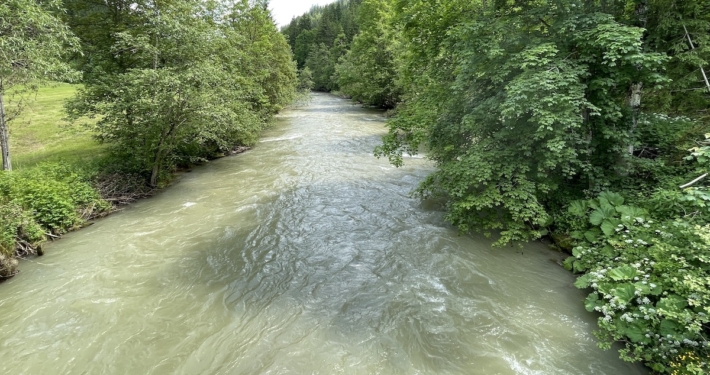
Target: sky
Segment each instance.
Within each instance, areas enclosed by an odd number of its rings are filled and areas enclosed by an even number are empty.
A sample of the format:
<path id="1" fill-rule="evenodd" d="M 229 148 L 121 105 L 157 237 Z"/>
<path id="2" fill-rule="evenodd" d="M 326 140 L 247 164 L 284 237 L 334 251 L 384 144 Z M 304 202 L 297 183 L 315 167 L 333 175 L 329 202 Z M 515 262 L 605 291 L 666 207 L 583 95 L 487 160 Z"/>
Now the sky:
<path id="1" fill-rule="evenodd" d="M 307 12 L 314 5 L 325 5 L 333 2 L 336 0 L 270 0 L 269 5 L 277 25 L 280 27 L 287 25 L 293 17 L 301 15 Z"/>

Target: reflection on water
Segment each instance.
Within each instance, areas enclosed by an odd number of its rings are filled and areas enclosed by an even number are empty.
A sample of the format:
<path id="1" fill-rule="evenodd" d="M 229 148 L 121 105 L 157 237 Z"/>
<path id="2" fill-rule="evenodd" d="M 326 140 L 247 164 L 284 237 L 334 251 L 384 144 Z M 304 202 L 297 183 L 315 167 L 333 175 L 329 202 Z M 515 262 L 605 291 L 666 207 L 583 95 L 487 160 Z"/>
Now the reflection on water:
<path id="1" fill-rule="evenodd" d="M 559 256 L 534 243 L 523 250 L 490 248 L 488 240 L 463 236 L 442 222 L 441 202 L 413 200 L 408 194 L 432 168 L 426 160 L 409 158 L 400 170 L 371 155 L 385 129 L 381 112 L 361 109 L 347 101 L 317 93 L 308 106 L 284 112 L 259 144 L 246 154 L 215 161 L 184 176 L 174 187 L 47 247 L 46 256 L 24 264 L 21 276 L 0 285 L 0 351 L 3 374 L 584 374 L 645 374 L 643 369 L 620 362 L 615 352 L 597 350 L 592 334 L 595 318 L 582 308 L 583 293 L 572 287 L 573 277 L 552 263 Z"/>

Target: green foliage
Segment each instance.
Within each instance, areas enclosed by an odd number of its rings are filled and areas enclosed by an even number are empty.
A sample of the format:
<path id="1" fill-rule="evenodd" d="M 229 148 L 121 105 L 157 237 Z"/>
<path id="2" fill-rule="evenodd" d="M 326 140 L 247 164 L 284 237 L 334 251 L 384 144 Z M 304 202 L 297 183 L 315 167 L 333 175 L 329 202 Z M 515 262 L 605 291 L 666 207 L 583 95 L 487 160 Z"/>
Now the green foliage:
<path id="1" fill-rule="evenodd" d="M 293 100 L 296 94 L 297 74 L 288 46 L 282 34 L 278 33 L 268 11 L 262 6 L 243 0 L 228 2 L 204 2 L 193 0 L 173 0 L 159 3 L 149 2 L 132 4 L 136 12 L 125 10 L 131 23 L 121 22 L 113 25 L 122 30 L 102 39 L 102 45 L 91 45 L 92 49 L 101 49 L 95 60 L 84 62 L 89 70 L 112 66 L 109 74 L 87 77 L 86 86 L 68 106 L 70 118 L 77 119 L 86 116 L 98 119 L 94 129 L 100 142 L 111 144 L 114 155 L 124 158 L 133 170 L 148 174 L 150 185 L 156 186 L 161 178 L 177 165 L 194 163 L 227 151 L 238 145 L 253 144 L 271 116 Z M 83 42 L 88 45 L 95 39 L 87 30 L 87 35 L 81 34 Z M 90 14 L 79 16 L 89 19 L 94 16 Z"/>
<path id="2" fill-rule="evenodd" d="M 450 199 L 448 219 L 465 231 L 478 228 L 502 230 L 501 243 L 537 238 L 550 220 L 548 207 L 558 191 L 570 185 L 603 186 L 615 172 L 608 167 L 622 158 L 631 130 L 628 112 L 621 107 L 630 84 L 640 81 L 651 85 L 662 80 L 658 73 L 664 59 L 661 55 L 644 51 L 642 47 L 642 29 L 622 24 L 612 16 L 596 12 L 578 13 L 571 8 L 558 12 L 552 11 L 553 4 L 528 5 L 517 8 L 490 9 L 478 4 L 452 3 L 448 9 L 430 9 L 436 5 L 419 3 L 414 7 L 403 8 L 401 18 L 408 20 L 415 13 L 431 14 L 438 19 L 431 27 L 439 27 L 425 34 L 405 23 L 404 35 L 411 38 L 417 35 L 427 41 L 408 44 L 410 60 L 405 63 L 405 85 L 409 92 L 406 107 L 390 124 L 390 134 L 380 152 L 398 163 L 404 150 L 417 150 L 421 141 L 426 141 L 430 157 L 437 162 L 438 170 L 421 185 L 421 193 L 442 195 Z M 432 115 L 424 117 L 411 107 L 422 107 L 422 111 L 433 111 Z M 550 15 L 541 21 L 537 14 Z"/>
<path id="3" fill-rule="evenodd" d="M 400 87 L 401 97 L 376 156 L 386 156 L 397 166 L 424 148 L 438 168 L 418 188 L 419 195 L 447 198 L 447 219 L 462 230 L 501 231 L 499 244 L 537 238 L 551 231 L 570 234 L 579 244 L 565 266 L 578 272 L 588 272 L 577 282 L 578 287 L 599 286 L 585 303 L 590 310 L 616 304 L 600 322 L 603 342 L 625 341 L 624 358 L 649 363 L 657 372 L 707 373 L 706 322 L 703 302 L 690 308 L 694 295 L 683 282 L 701 285 L 708 280 L 702 254 L 692 249 L 704 248 L 710 196 L 703 176 L 709 172 L 707 143 L 698 140 L 708 130 L 708 95 L 703 92 L 702 66 L 707 72 L 710 8 L 702 1 L 600 2 L 575 1 L 501 2 L 450 0 L 436 2 L 403 0 L 371 8 L 367 20 L 376 23 L 386 14 L 383 30 L 395 33 L 384 42 L 371 37 L 360 56 L 378 56 L 378 48 L 400 43 L 392 52 L 393 80 Z M 375 93 L 367 86 L 369 62 L 357 64 L 356 44 L 365 39 L 372 25 L 361 19 L 360 32 L 336 70 L 343 91 Z M 655 310 L 678 308 L 683 313 L 633 316 L 646 306 L 645 297 Z M 656 339 L 676 331 L 680 346 Z M 658 288 L 642 288 L 643 276 L 648 276 Z M 689 306 L 682 306 L 669 296 L 680 296 Z M 377 2 L 364 2 L 361 12 Z M 666 271 L 672 279 L 662 281 Z M 651 261 L 666 268 L 649 266 Z M 623 194 L 604 192 L 613 189 Z M 626 310 L 617 308 L 622 301 Z"/>
<path id="4" fill-rule="evenodd" d="M 299 17 L 294 18 L 281 32 L 288 37 L 289 42 L 299 69 L 309 68 L 313 75 L 314 89 L 327 92 L 340 90 L 340 80 L 336 72 L 336 67 L 351 48 L 351 44 L 360 30 L 363 17 L 359 16 L 362 0 L 339 0 L 324 6 L 315 6 L 307 13 Z M 370 89 L 380 90 L 376 85 L 370 85 Z M 344 93 L 352 95 L 349 91 Z M 352 71 L 348 73 L 357 74 Z"/>
<path id="5" fill-rule="evenodd" d="M 23 86 L 14 91 L 14 96 L 22 92 L 35 90 L 38 85 L 53 80 L 62 80 L 75 78 L 76 74 L 63 59 L 64 56 L 77 51 L 77 41 L 66 25 L 57 17 L 63 10 L 61 1 L 53 0 L 38 1 L 32 0 L 7 0 L 0 3 L 0 42 L 2 43 L 3 53 L 0 58 L 0 93 L 5 94 L 7 90 L 17 86 Z"/>
<path id="6" fill-rule="evenodd" d="M 305 68 L 312 72 L 313 80 L 313 89 L 320 91 L 331 91 L 333 87 L 331 77 L 334 72 L 334 66 L 331 62 L 330 52 L 325 44 L 322 43 L 312 48 L 306 61 Z"/>
<path id="7" fill-rule="evenodd" d="M 112 206 L 99 197 L 99 192 L 92 186 L 89 180 L 95 171 L 77 169 L 66 164 L 44 163 L 32 168 L 11 172 L 0 172 L 0 277 L 9 277 L 15 274 L 17 266 L 16 255 L 22 256 L 35 253 L 45 239 L 46 234 L 59 235 L 78 227 L 86 221 L 109 211 Z"/>
<path id="8" fill-rule="evenodd" d="M 700 67 L 704 67 L 706 73 L 710 73 L 710 32 L 710 12 L 707 1 L 684 1 L 680 3 L 670 0 L 654 0 L 647 9 L 644 27 L 647 33 L 646 42 L 651 49 L 664 52 L 671 58 L 665 67 L 667 74 L 672 80 L 662 89 L 653 88 L 649 91 L 645 106 L 650 110 L 674 114 L 690 114 L 694 117 L 700 117 L 707 121 L 710 114 L 706 110 L 710 104 L 710 98 Z M 693 41 L 693 49 L 689 42 Z"/>
<path id="9" fill-rule="evenodd" d="M 305 93 L 310 92 L 314 88 L 313 75 L 310 69 L 307 67 L 298 72 L 298 84 L 297 88 L 298 92 Z"/>
<path id="10" fill-rule="evenodd" d="M 394 108 L 400 100 L 403 91 L 398 78 L 400 58 L 404 52 L 400 40 L 401 34 L 393 22 L 393 0 L 367 0 L 361 1 L 341 0 L 323 7 L 315 7 L 308 13 L 293 20 L 282 32 L 287 35 L 299 68 L 308 67 L 313 74 L 314 89 L 320 91 L 337 91 L 367 105 L 389 108 Z"/>
<path id="11" fill-rule="evenodd" d="M 393 108 L 399 101 L 401 93 L 401 88 L 397 80 L 397 58 L 400 54 L 399 33 L 390 25 L 391 12 L 388 0 L 364 0 L 359 10 L 360 32 L 354 39 L 350 49 L 341 59 L 336 68 L 335 78 L 342 92 L 356 100 L 366 104 L 386 108 Z"/>
<path id="12" fill-rule="evenodd" d="M 612 193 L 603 193 L 596 199 L 575 202 L 568 208 L 571 215 L 588 219 L 587 225 L 579 225 L 571 235 L 578 240 L 572 256 L 564 263 L 576 272 L 585 272 L 574 284 L 579 288 L 592 290 L 585 302 L 586 310 L 600 312 L 598 336 L 602 347 L 608 348 L 615 341 L 625 342 L 621 355 L 626 360 L 643 362 L 659 373 L 700 374 L 710 370 L 706 361 L 710 352 L 708 341 L 708 324 L 710 320 L 710 258 L 706 252 L 710 242 L 710 226 L 690 225 L 682 220 L 655 221 L 641 208 L 625 205 L 622 196 Z"/>
<path id="13" fill-rule="evenodd" d="M 111 206 L 102 199 L 88 181 L 90 174 L 65 164 L 45 163 L 34 168 L 13 172 L 0 172 L 0 277 L 10 277 L 16 272 L 17 262 L 14 258 L 16 254 L 23 255 L 33 254 L 45 239 L 46 232 L 58 235 L 77 227 L 89 219 L 109 211 Z"/>
<path id="14" fill-rule="evenodd" d="M 78 43 L 74 36 L 58 16 L 63 10 L 61 1 L 55 0 L 36 1 L 32 0 L 7 0 L 0 4 L 0 69 L 0 148 L 2 152 L 3 169 L 12 170 L 9 143 L 9 125 L 22 111 L 27 101 L 39 88 L 54 80 L 63 80 L 70 81 L 79 77 L 63 58 L 78 51 Z"/>
<path id="15" fill-rule="evenodd" d="M 57 234 L 63 233 L 80 224 L 85 220 L 99 213 L 110 209 L 110 205 L 101 199 L 98 193 L 91 185 L 85 173 L 65 164 L 46 163 L 30 169 L 0 175 L 0 200 L 8 203 L 12 209 L 21 208 L 31 217 L 31 221 L 42 226 L 47 231 Z M 36 236 L 30 235 L 30 239 L 36 242 Z M 22 222 L 27 220 L 20 215 Z"/>
<path id="16" fill-rule="evenodd" d="M 307 30 L 299 34 L 295 42 L 294 50 L 294 56 L 297 62 L 298 67 L 302 68 L 306 66 L 307 59 L 310 54 L 314 44 L 315 40 L 315 30 Z"/>
<path id="17" fill-rule="evenodd" d="M 23 209 L 17 202 L 10 202 L 4 201 L 4 203 L 0 203 L 0 254 L 6 259 L 15 256 L 16 242 L 19 237 L 33 243 L 37 243 L 44 240 L 44 232 L 42 228 L 33 218 L 28 211 Z"/>
<path id="18" fill-rule="evenodd" d="M 361 0 L 338 0 L 324 6 L 313 6 L 309 12 L 292 20 L 289 24 L 282 29 L 282 33 L 287 36 L 289 44 L 294 53 L 294 57 L 298 64 L 299 69 L 305 67 L 307 57 L 313 48 L 322 43 L 329 49 L 335 46 L 340 38 L 346 45 L 350 43 L 359 30 L 357 15 Z"/>
<path id="19" fill-rule="evenodd" d="M 17 240 L 28 241 L 32 244 L 37 243 L 44 240 L 44 233 L 41 227 L 35 222 L 30 214 L 14 202 L 6 202 L 4 199 L 0 201 L 0 278 L 11 277 L 17 272 L 18 261 L 15 259 L 17 243 Z"/>

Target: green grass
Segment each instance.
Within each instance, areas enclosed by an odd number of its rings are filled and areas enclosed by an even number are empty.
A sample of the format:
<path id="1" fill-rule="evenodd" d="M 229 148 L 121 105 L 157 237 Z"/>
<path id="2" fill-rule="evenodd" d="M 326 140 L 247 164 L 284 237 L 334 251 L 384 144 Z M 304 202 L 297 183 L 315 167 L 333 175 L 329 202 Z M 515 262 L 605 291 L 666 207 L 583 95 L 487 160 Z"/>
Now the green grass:
<path id="1" fill-rule="evenodd" d="M 96 159 L 104 154 L 106 149 L 92 138 L 92 132 L 81 123 L 71 124 L 63 119 L 66 115 L 63 107 L 65 100 L 71 98 L 80 86 L 67 84 L 59 84 L 54 86 L 41 88 L 36 96 L 32 97 L 27 106 L 19 117 L 10 123 L 10 148 L 12 155 L 13 169 L 24 169 L 33 167 L 42 162 L 65 162 L 71 164 L 81 164 Z"/>

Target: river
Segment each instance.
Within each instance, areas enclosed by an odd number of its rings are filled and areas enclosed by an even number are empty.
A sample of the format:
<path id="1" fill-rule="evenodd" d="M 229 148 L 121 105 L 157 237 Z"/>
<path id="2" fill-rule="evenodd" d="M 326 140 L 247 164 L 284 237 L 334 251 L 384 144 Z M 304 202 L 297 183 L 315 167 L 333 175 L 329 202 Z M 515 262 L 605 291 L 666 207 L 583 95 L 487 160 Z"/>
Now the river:
<path id="1" fill-rule="evenodd" d="M 430 162 L 421 158 L 407 158 L 404 167 L 397 169 L 371 155 L 385 131 L 383 113 L 361 108 L 346 100 L 315 93 L 310 104 L 283 112 L 254 149 L 242 155 L 219 159 L 182 176 L 175 186 L 45 247 L 46 256 L 23 262 L 20 275 L 0 285 L 0 369 L 3 374 L 607 374 L 646 374 L 642 367 L 621 362 L 616 352 L 597 349 L 593 333 L 596 317 L 582 308 L 583 292 L 573 288 L 573 276 L 554 263 L 562 257 L 538 243 L 523 248 L 491 249 L 489 239 L 460 235 L 444 222 L 438 205 L 410 198 L 409 193 L 432 169 Z"/>

